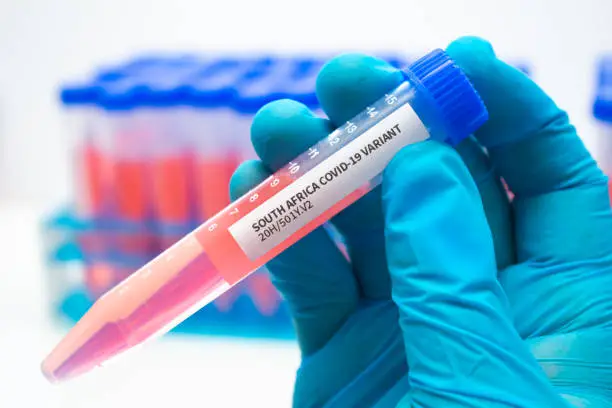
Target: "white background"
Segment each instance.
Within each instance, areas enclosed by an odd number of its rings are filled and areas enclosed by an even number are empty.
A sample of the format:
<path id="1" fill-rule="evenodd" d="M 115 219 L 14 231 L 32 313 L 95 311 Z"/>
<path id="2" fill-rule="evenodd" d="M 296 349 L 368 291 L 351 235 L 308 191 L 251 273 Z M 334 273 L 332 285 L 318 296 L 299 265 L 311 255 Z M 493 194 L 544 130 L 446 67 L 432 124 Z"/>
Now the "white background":
<path id="1" fill-rule="evenodd" d="M 612 2 L 608 0 L 424 1 L 284 1 L 280 0 L 234 1 L 170 0 L 0 0 L 0 252 L 3 265 L 0 275 L 0 406 L 78 407 L 144 405 L 154 401 L 181 406 L 289 406 L 294 371 L 300 358 L 294 345 L 210 340 L 178 340 L 156 344 L 118 365 L 116 370 L 59 388 L 47 386 L 37 373 L 38 360 L 57 338 L 59 331 L 48 327 L 43 308 L 42 266 L 39 260 L 38 230 L 40 214 L 65 198 L 69 187 L 67 145 L 56 100 L 58 82 L 84 72 L 93 66 L 144 50 L 286 50 L 290 51 L 401 50 L 418 53 L 433 47 L 443 47 L 457 35 L 479 35 L 491 40 L 501 56 L 525 59 L 532 64 L 536 81 L 556 99 L 559 105 L 568 110 L 588 146 L 594 150 L 596 129 L 590 115 L 595 58 L 602 50 L 612 50 Z M 223 368 L 219 363 L 228 357 L 235 368 Z"/>

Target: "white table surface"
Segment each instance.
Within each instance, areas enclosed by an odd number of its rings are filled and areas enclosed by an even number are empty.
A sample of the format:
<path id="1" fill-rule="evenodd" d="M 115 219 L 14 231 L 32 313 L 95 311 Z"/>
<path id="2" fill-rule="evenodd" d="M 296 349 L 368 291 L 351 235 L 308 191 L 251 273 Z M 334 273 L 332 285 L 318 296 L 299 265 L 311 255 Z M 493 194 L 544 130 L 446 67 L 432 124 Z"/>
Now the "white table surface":
<path id="1" fill-rule="evenodd" d="M 249 406 L 290 407 L 295 371 L 299 363 L 299 351 L 293 341 L 269 341 L 214 337 L 188 336 L 167 336 L 117 360 L 106 367 L 69 382 L 50 386 L 39 372 L 40 361 L 63 334 L 63 329 L 52 324 L 45 309 L 45 295 L 39 231 L 42 212 L 36 208 L 18 203 L 0 203 L 0 251 L 3 267 L 0 273 L 0 407 L 44 407 L 55 408 L 88 407 L 145 407 L 150 405 L 180 407 L 232 407 Z"/>

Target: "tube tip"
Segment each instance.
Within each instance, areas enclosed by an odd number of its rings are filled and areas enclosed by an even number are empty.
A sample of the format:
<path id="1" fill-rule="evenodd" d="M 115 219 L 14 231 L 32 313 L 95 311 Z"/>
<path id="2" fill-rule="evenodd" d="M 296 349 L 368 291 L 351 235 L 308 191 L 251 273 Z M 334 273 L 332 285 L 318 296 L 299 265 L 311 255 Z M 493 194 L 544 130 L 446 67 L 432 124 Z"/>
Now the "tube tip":
<path id="1" fill-rule="evenodd" d="M 129 345 L 124 337 L 120 328 L 114 323 L 107 323 L 95 326 L 81 320 L 60 342 L 43 361 L 41 365 L 41 370 L 44 376 L 52 383 L 62 382 L 79 376 L 94 369 L 107 360 L 128 349 Z M 102 327 L 96 331 L 83 329 L 90 329 L 94 327 Z"/>
<path id="2" fill-rule="evenodd" d="M 49 383 L 54 384 L 60 383 L 60 379 L 55 376 L 53 371 L 50 367 L 46 359 L 41 363 L 41 364 L 40 368 L 42 373 Z"/>

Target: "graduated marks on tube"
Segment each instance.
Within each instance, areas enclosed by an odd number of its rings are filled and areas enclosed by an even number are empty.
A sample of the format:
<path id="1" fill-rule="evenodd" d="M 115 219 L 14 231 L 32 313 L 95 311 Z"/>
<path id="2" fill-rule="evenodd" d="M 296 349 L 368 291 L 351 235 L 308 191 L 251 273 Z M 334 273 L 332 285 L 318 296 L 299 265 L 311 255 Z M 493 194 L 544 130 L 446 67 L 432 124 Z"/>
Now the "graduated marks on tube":
<path id="1" fill-rule="evenodd" d="M 406 104 L 413 92 L 409 83 L 404 83 L 393 91 L 388 93 L 330 134 L 325 138 L 301 154 L 244 196 L 232 204 L 200 228 L 198 234 L 206 241 L 219 239 L 229 232 L 232 239 L 244 250 L 244 241 L 249 239 L 262 243 L 277 234 L 291 224 L 303 224 L 302 217 L 313 211 L 315 206 L 308 198 L 313 195 L 327 183 L 338 178 L 350 167 L 354 167 L 376 149 L 382 146 L 386 141 L 372 140 L 372 150 L 365 144 L 363 152 L 357 151 L 327 169 L 327 175 L 317 182 L 308 183 L 301 179 L 299 191 L 287 191 L 287 197 L 276 197 L 280 193 L 355 140 L 374 127 L 389 127 L 388 131 L 397 134 L 400 130 L 397 123 L 379 124 L 400 107 Z M 251 223 L 252 231 L 260 234 L 253 237 L 241 238 L 236 235 L 237 227 L 245 217 L 251 218 L 251 214 L 273 197 L 277 201 L 282 202 L 284 206 L 278 206 L 278 217 L 274 217 L 274 208 L 269 209 L 276 222 L 264 222 L 258 219 Z M 272 243 L 265 246 L 266 251 L 244 251 L 252 262 L 279 243 Z M 316 217 L 316 213 L 305 218 Z M 325 202 L 326 207 L 333 203 Z M 289 229 L 292 231 L 297 227 L 293 226 Z M 363 184 L 369 180 L 360 180 Z"/>
<path id="2" fill-rule="evenodd" d="M 396 107 L 392 112 L 361 133 L 356 133 L 360 127 L 351 122 L 343 132 L 354 132 L 357 137 L 347 138 L 351 141 L 344 144 L 336 133 L 326 139 L 326 143 L 341 146 L 330 155 L 320 155 L 326 158 L 295 180 L 280 193 L 263 203 L 239 221 L 229 227 L 229 231 L 249 259 L 255 260 L 277 247 L 294 234 L 322 216 L 337 203 L 378 176 L 395 153 L 405 145 L 429 138 L 427 130 L 409 104 L 405 103 Z M 390 98 L 393 104 L 398 101 L 394 98 Z"/>
<path id="3" fill-rule="evenodd" d="M 138 286 L 139 290 L 144 290 L 143 295 L 146 293 L 150 295 L 163 286 L 168 279 L 177 274 L 202 253 L 202 247 L 193 234 L 189 234 L 176 243 L 156 258 L 146 264 L 128 277 L 116 287 L 116 295 L 122 297 L 131 291 L 133 283 L 137 280 L 146 280 L 147 286 Z M 106 294 L 111 294 L 115 291 L 112 290 Z"/>

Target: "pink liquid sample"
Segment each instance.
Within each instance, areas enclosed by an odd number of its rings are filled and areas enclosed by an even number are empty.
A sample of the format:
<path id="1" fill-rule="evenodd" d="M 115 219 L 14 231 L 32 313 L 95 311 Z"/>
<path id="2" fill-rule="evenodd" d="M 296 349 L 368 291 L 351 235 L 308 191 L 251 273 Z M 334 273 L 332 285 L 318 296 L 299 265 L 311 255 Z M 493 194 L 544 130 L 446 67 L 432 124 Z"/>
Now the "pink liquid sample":
<path id="1" fill-rule="evenodd" d="M 153 333 L 158 332 L 207 295 L 214 292 L 219 288 L 227 285 L 213 268 L 206 254 L 200 251 L 199 256 L 193 251 L 188 251 L 190 261 L 185 258 L 177 260 L 182 264 L 188 262 L 178 273 L 161 282 L 151 282 L 155 287 L 145 291 L 151 293 L 143 303 L 133 301 L 133 287 L 129 284 L 135 284 L 136 279 L 146 279 L 147 274 L 133 275 L 120 286 L 103 296 L 69 334 L 66 345 L 70 347 L 79 346 L 67 354 L 65 360 L 52 370 L 46 364 L 53 364 L 53 352 L 43 365 L 43 369 L 50 380 L 64 379 L 86 372 L 117 354 L 143 342 Z M 121 310 L 129 307 L 132 310 Z"/>
<path id="2" fill-rule="evenodd" d="M 229 232 L 228 227 L 257 207 L 258 203 L 251 202 L 246 196 L 236 202 L 180 241 L 100 298 L 86 314 L 43 362 L 42 370 L 51 381 L 59 381 L 87 372 L 118 354 L 154 336 L 163 334 L 194 312 L 220 295 L 271 259 L 366 193 L 369 189 L 364 187 L 350 194 L 291 236 L 281 245 L 255 261 L 248 259 Z M 275 176 L 281 183 L 271 183 L 272 177 L 253 190 L 264 201 L 292 182 L 292 177 L 288 174 Z M 261 305 L 265 309 L 273 309 L 276 305 Z"/>

